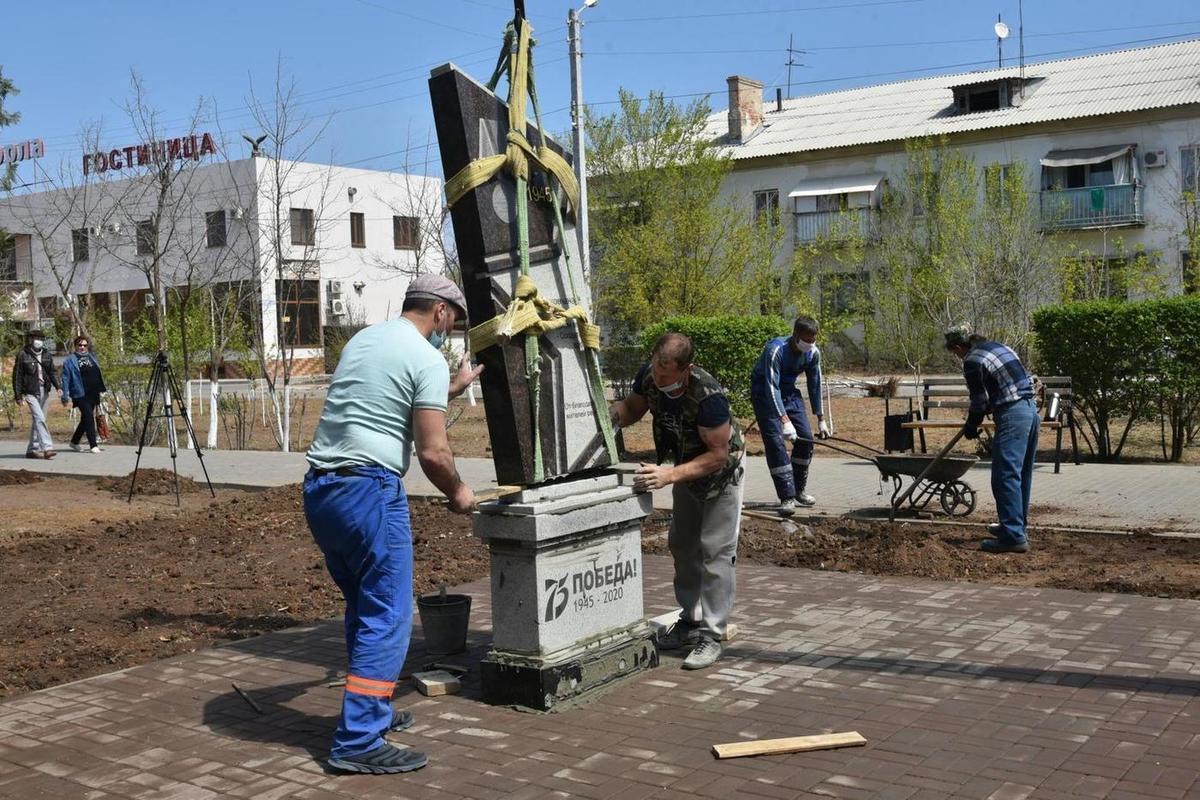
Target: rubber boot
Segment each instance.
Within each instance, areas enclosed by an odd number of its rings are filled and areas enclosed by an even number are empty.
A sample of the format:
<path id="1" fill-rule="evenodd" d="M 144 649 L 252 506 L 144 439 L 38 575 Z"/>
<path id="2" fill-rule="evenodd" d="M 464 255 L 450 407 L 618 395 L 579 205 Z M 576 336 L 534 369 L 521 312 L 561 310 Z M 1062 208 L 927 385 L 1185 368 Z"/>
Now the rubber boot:
<path id="1" fill-rule="evenodd" d="M 816 501 L 814 497 L 805 491 L 808 477 L 809 469 L 809 465 L 793 465 L 793 471 L 796 490 L 795 499 L 797 505 L 806 506 L 814 506 Z"/>

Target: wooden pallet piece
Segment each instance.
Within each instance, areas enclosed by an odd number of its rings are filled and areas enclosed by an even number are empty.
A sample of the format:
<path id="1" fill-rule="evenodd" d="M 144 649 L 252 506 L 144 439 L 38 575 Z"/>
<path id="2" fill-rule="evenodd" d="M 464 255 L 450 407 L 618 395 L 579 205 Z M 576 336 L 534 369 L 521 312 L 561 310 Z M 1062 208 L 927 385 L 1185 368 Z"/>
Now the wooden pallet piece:
<path id="1" fill-rule="evenodd" d="M 765 740 L 754 740 L 712 745 L 712 753 L 718 759 L 763 755 L 771 755 L 832 749 L 864 745 L 867 740 L 856 731 L 793 737 Z"/>

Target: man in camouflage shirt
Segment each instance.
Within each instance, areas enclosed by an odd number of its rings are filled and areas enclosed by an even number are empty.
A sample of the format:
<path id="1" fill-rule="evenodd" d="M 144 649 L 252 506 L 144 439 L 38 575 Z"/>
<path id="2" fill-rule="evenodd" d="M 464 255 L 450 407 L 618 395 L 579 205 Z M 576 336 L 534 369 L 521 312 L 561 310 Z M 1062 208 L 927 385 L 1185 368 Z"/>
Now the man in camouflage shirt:
<path id="1" fill-rule="evenodd" d="M 667 540 L 675 565 L 674 589 L 682 610 L 679 621 L 659 637 L 659 646 L 665 650 L 694 646 L 682 665 L 686 670 L 710 667 L 719 657 L 735 593 L 735 567 L 743 489 L 744 444 L 739 424 L 733 419 L 725 392 L 716 379 L 693 363 L 694 349 L 690 338 L 673 332 L 662 336 L 655 345 L 650 360 L 639 372 L 630 395 L 610 408 L 614 425 L 625 428 L 651 412 L 658 463 L 641 465 L 634 479 L 639 490 L 654 490 L 673 484 L 673 515 Z"/>

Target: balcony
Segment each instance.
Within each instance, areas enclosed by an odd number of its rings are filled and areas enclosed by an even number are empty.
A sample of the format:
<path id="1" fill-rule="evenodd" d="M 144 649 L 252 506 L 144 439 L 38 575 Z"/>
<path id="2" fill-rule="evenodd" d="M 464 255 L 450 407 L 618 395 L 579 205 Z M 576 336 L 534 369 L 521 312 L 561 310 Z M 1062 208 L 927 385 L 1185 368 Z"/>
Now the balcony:
<path id="1" fill-rule="evenodd" d="M 836 242 L 856 238 L 872 240 L 878 236 L 878 210 L 870 208 L 857 208 L 840 211 L 825 211 L 806 213 L 794 213 L 796 243 L 805 243 L 823 240 Z"/>
<path id="2" fill-rule="evenodd" d="M 1142 204 L 1142 193 L 1140 184 L 1122 184 L 1057 190 L 1045 190 L 1040 193 L 1040 210 L 1042 226 L 1047 230 L 1077 230 L 1145 225 Z"/>

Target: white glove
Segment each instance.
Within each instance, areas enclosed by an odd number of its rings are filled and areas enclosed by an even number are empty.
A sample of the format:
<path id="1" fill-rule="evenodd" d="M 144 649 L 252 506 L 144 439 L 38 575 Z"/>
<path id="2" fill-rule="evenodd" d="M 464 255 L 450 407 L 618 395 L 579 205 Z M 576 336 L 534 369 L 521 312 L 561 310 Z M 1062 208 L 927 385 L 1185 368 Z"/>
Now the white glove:
<path id="1" fill-rule="evenodd" d="M 819 421 L 819 427 L 818 434 L 821 439 L 828 438 L 832 433 L 831 427 L 828 422 L 823 419 Z"/>
<path id="2" fill-rule="evenodd" d="M 793 423 L 789 420 L 782 423 L 782 435 L 785 440 L 790 441 L 794 441 L 797 437 L 797 433 Z"/>

